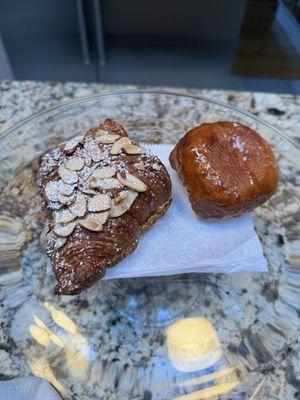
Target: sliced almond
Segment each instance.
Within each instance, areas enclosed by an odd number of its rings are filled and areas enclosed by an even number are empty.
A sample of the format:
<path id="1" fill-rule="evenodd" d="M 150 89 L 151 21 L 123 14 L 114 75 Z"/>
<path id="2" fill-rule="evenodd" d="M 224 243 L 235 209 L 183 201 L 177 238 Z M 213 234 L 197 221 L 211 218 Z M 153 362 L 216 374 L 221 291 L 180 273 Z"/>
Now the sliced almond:
<path id="1" fill-rule="evenodd" d="M 99 165 L 99 163 L 95 163 L 92 167 L 84 167 L 84 169 L 83 170 L 79 172 L 80 185 L 83 187 L 87 188 L 89 184 L 91 176 L 93 172 Z M 93 179 L 94 181 L 94 178 Z"/>
<path id="2" fill-rule="evenodd" d="M 49 201 L 48 206 L 51 210 L 57 210 L 61 208 L 62 206 L 62 204 L 57 202 L 50 202 Z"/>
<path id="3" fill-rule="evenodd" d="M 103 144 L 108 144 L 115 143 L 117 139 L 121 138 L 120 137 L 119 135 L 107 133 L 108 134 L 102 135 L 101 134 L 98 138 L 99 142 Z"/>
<path id="4" fill-rule="evenodd" d="M 71 170 L 66 168 L 64 164 L 61 164 L 59 167 L 58 172 L 60 176 L 64 183 L 71 184 L 73 184 L 77 182 L 78 180 L 78 176 L 76 171 L 71 171 Z"/>
<path id="5" fill-rule="evenodd" d="M 100 194 L 96 195 L 88 201 L 87 208 L 87 210 L 91 212 L 95 212 L 104 211 L 110 209 L 111 198 L 110 197 L 108 194 Z"/>
<path id="6" fill-rule="evenodd" d="M 104 157 L 104 156 L 103 152 L 99 149 L 94 149 L 91 153 L 91 157 L 94 162 L 98 162 L 102 160 Z"/>
<path id="7" fill-rule="evenodd" d="M 59 148 L 57 148 L 53 150 L 52 154 L 52 158 L 56 161 L 58 161 L 62 153 L 61 152 Z"/>
<path id="8" fill-rule="evenodd" d="M 84 166 L 84 161 L 82 158 L 78 157 L 73 157 L 69 159 L 68 159 L 65 165 L 67 169 L 69 169 L 73 171 L 77 171 L 81 170 Z"/>
<path id="9" fill-rule="evenodd" d="M 145 166 L 144 162 L 138 162 L 140 163 L 135 163 L 134 166 L 136 169 L 141 170 L 145 170 Z"/>
<path id="10" fill-rule="evenodd" d="M 100 179 L 91 178 L 89 184 L 91 188 L 96 188 L 106 190 L 113 189 L 121 187 L 121 185 L 118 179 L 114 178 Z"/>
<path id="11" fill-rule="evenodd" d="M 154 170 L 160 171 L 161 169 L 161 165 L 157 164 L 159 163 L 154 163 L 152 167 L 153 167 Z"/>
<path id="12" fill-rule="evenodd" d="M 71 223 L 63 224 L 56 224 L 54 227 L 54 231 L 58 236 L 65 237 L 71 235 L 76 225 L 76 222 L 69 222 Z"/>
<path id="13" fill-rule="evenodd" d="M 85 142 L 84 144 L 84 148 L 87 152 L 88 153 L 94 149 L 92 148 L 98 148 L 97 144 L 95 140 L 92 139 L 94 138 L 88 137 Z"/>
<path id="14" fill-rule="evenodd" d="M 85 140 L 84 143 L 84 149 L 86 150 L 90 150 L 95 144 L 96 146 L 96 143 L 94 139 L 89 135 L 88 135 Z"/>
<path id="15" fill-rule="evenodd" d="M 68 196 L 66 196 L 59 194 L 59 202 L 63 205 L 70 205 L 75 201 L 75 197 L 74 195 Z"/>
<path id="16" fill-rule="evenodd" d="M 67 237 L 60 237 L 55 240 L 54 248 L 57 249 L 61 248 L 67 241 Z"/>
<path id="17" fill-rule="evenodd" d="M 136 199 L 138 195 L 137 191 L 129 190 L 128 189 L 126 197 L 121 201 L 116 203 L 115 199 L 113 199 L 111 204 L 111 208 L 109 212 L 109 217 L 114 218 L 118 217 L 122 215 L 129 210 L 131 206 Z"/>
<path id="18" fill-rule="evenodd" d="M 91 175 L 93 171 L 93 168 L 92 168 L 85 166 L 81 171 L 80 170 L 78 174 L 79 178 L 81 184 L 82 183 L 88 180 L 88 179 Z"/>
<path id="19" fill-rule="evenodd" d="M 116 173 L 116 168 L 113 166 L 108 166 L 104 167 L 98 168 L 93 171 L 92 176 L 97 179 L 104 179 L 113 177 Z"/>
<path id="20" fill-rule="evenodd" d="M 92 158 L 89 156 L 85 155 L 85 162 L 86 166 L 90 167 L 92 164 Z"/>
<path id="21" fill-rule="evenodd" d="M 68 196 L 72 195 L 72 194 L 74 190 L 74 186 L 69 184 L 64 183 L 61 179 L 58 183 L 58 189 L 60 194 L 64 196 Z"/>
<path id="22" fill-rule="evenodd" d="M 117 174 L 117 178 L 121 184 L 138 192 L 143 192 L 147 190 L 147 185 L 138 178 L 126 171 L 125 175 L 126 175 L 125 179 L 120 173 Z"/>
<path id="23" fill-rule="evenodd" d="M 109 216 L 109 211 L 105 211 L 103 212 L 102 212 L 94 214 L 89 214 L 92 215 L 96 216 L 97 221 L 101 222 L 103 226 L 107 220 Z"/>
<path id="24" fill-rule="evenodd" d="M 56 211 L 54 214 L 54 219 L 56 224 L 67 223 L 72 221 L 76 218 L 75 217 L 68 209 L 61 209 L 63 210 Z"/>
<path id="25" fill-rule="evenodd" d="M 45 192 L 47 199 L 53 202 L 58 202 L 59 192 L 59 188 L 58 181 L 50 181 L 46 184 L 45 188 Z"/>
<path id="26" fill-rule="evenodd" d="M 89 230 L 98 232 L 103 230 L 103 225 L 106 221 L 109 215 L 109 212 L 102 212 L 104 213 L 88 214 L 82 219 L 78 220 L 81 225 L 85 228 Z"/>
<path id="27" fill-rule="evenodd" d="M 93 140 L 89 140 L 84 145 L 87 152 L 91 158 L 94 162 L 98 162 L 102 160 L 104 158 L 104 154 L 100 149 L 98 146 L 98 144 Z"/>
<path id="28" fill-rule="evenodd" d="M 75 201 L 69 208 L 69 209 L 74 216 L 77 217 L 83 217 L 86 213 L 87 209 L 86 208 L 86 200 L 83 194 L 79 193 L 78 193 Z"/>
<path id="29" fill-rule="evenodd" d="M 45 226 L 41 233 L 40 238 L 40 242 L 43 247 L 46 247 L 47 246 L 50 230 L 51 229 L 47 226 Z"/>
<path id="30" fill-rule="evenodd" d="M 130 141 L 129 137 L 125 136 L 126 137 L 122 137 L 115 142 L 112 147 L 110 151 L 110 152 L 112 155 L 116 155 L 121 153 L 123 147 L 127 144 L 131 144 L 131 139 Z"/>
<path id="31" fill-rule="evenodd" d="M 99 129 L 101 128 L 97 129 L 93 132 L 93 133 L 95 137 L 106 135 L 110 133 L 110 132 L 103 129 Z"/>
<path id="32" fill-rule="evenodd" d="M 142 148 L 138 146 L 131 143 L 124 145 L 124 150 L 127 154 L 131 155 L 140 154 L 144 154 L 145 152 L 146 151 Z"/>
<path id="33" fill-rule="evenodd" d="M 86 188 L 81 186 L 80 185 L 79 190 L 82 192 L 86 194 L 89 194 L 94 195 L 98 193 L 98 192 L 92 189 L 88 188 Z"/>
<path id="34" fill-rule="evenodd" d="M 114 198 L 114 201 L 117 203 L 121 202 L 123 200 L 127 197 L 128 193 L 128 190 L 124 190 L 118 193 L 117 194 Z"/>
<path id="35" fill-rule="evenodd" d="M 72 154 L 75 150 L 78 145 L 84 140 L 84 135 L 79 135 L 81 136 L 77 136 L 67 142 L 66 143 L 64 147 L 64 152 L 67 154 Z"/>

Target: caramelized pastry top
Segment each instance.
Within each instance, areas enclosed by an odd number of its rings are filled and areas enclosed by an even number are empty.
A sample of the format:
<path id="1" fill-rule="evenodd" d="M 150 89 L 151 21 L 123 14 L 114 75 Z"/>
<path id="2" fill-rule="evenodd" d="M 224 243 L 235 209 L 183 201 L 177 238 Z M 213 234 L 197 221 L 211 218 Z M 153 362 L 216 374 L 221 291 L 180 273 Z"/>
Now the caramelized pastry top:
<path id="1" fill-rule="evenodd" d="M 200 217 L 208 219 L 221 218 L 229 218 L 251 210 L 269 198 L 276 188 L 279 176 L 278 166 L 274 155 L 269 145 L 260 135 L 251 129 L 241 124 L 223 121 L 225 122 L 205 123 L 191 130 L 181 139 L 170 155 L 171 166 L 176 170 L 186 186 L 190 194 L 190 199 L 193 209 Z"/>

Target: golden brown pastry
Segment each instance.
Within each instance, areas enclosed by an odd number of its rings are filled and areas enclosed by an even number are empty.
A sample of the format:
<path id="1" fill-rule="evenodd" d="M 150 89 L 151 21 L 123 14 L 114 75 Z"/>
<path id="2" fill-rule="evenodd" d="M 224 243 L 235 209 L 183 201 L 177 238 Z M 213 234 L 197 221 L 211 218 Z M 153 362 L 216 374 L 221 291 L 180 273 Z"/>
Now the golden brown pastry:
<path id="1" fill-rule="evenodd" d="M 251 129 L 241 124 L 224 121 L 225 122 L 205 123 L 189 131 L 177 144 L 170 154 L 170 164 L 177 172 L 189 192 L 189 197 L 193 209 L 202 219 L 224 219 L 238 216 L 255 208 L 267 200 L 273 193 L 277 187 L 279 176 L 279 169 L 274 155 L 268 143 L 257 133 Z"/>
<path id="2" fill-rule="evenodd" d="M 167 170 L 159 160 L 131 141 L 122 127 L 114 121 L 108 119 L 102 124 L 90 130 L 84 135 L 77 136 L 66 143 L 49 151 L 41 157 L 38 181 L 42 199 L 42 218 L 46 225 L 42 236 L 58 283 L 55 289 L 56 294 L 77 294 L 97 281 L 105 274 L 106 269 L 113 266 L 136 248 L 141 233 L 147 229 L 168 210 L 171 202 L 171 183 Z"/>

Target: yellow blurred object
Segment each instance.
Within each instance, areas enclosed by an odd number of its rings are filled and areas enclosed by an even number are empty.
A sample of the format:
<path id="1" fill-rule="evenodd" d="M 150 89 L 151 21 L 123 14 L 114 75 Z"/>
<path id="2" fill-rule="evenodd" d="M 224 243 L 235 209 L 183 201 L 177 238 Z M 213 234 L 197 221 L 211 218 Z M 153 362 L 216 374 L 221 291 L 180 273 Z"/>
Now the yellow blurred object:
<path id="1" fill-rule="evenodd" d="M 34 316 L 34 319 L 37 325 L 47 331 L 49 339 L 58 346 L 64 348 L 64 351 L 69 372 L 73 376 L 84 379 L 88 370 L 90 363 L 88 357 L 89 357 L 90 347 L 87 341 L 78 331 L 75 323 L 64 313 L 56 308 L 48 302 L 44 303 L 45 308 L 49 311 L 54 322 L 62 328 L 70 335 L 63 341 L 49 329 L 47 327 L 38 317 Z"/>
<path id="2" fill-rule="evenodd" d="M 90 363 L 86 356 L 89 350 L 89 345 L 86 339 L 82 337 L 79 333 L 78 335 L 70 339 L 66 345 L 65 350 L 64 348 L 69 373 L 73 376 L 83 379 L 85 378 L 89 367 Z"/>
<path id="3" fill-rule="evenodd" d="M 50 330 L 45 324 L 42 320 L 35 315 L 33 315 L 33 318 L 37 326 L 41 328 L 46 332 L 48 336 L 50 341 L 59 347 L 64 347 L 64 344 L 61 339 Z"/>
<path id="4" fill-rule="evenodd" d="M 45 308 L 49 311 L 55 323 L 64 329 L 68 332 L 73 335 L 77 335 L 77 329 L 75 323 L 65 314 L 62 311 L 58 310 L 48 302 L 44 303 Z"/>
<path id="5" fill-rule="evenodd" d="M 226 383 L 212 386 L 213 387 L 206 388 L 202 390 L 193 392 L 182 396 L 177 397 L 173 400 L 199 400 L 208 399 L 212 397 L 219 396 L 226 393 L 230 392 L 233 389 L 239 385 L 239 381 L 234 381 Z"/>
<path id="6" fill-rule="evenodd" d="M 50 342 L 49 337 L 46 331 L 40 327 L 33 324 L 29 326 L 29 331 L 32 336 L 38 343 L 44 347 L 46 347 L 48 346 Z"/>
<path id="7" fill-rule="evenodd" d="M 190 372 L 205 369 L 216 363 L 221 357 L 223 353 L 217 333 L 211 323 L 205 318 L 198 317 L 196 318 L 189 318 L 183 319 L 169 326 L 167 330 L 167 342 L 169 357 L 172 364 L 177 370 L 184 372 Z"/>
<path id="8" fill-rule="evenodd" d="M 65 396 L 69 394 L 62 384 L 58 381 L 53 372 L 48 362 L 45 358 L 38 358 L 40 359 L 36 359 L 29 361 L 29 365 L 34 375 L 41 378 L 44 378 L 50 382 L 59 392 Z"/>

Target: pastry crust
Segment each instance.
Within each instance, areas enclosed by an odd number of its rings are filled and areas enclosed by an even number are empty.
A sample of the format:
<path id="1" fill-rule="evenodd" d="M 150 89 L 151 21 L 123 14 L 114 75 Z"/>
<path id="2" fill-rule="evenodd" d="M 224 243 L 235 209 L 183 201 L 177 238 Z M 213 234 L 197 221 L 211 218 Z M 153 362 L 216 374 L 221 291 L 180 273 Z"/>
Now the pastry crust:
<path id="1" fill-rule="evenodd" d="M 170 164 L 177 172 L 189 192 L 189 197 L 193 210 L 201 219 L 225 219 L 238 216 L 255 208 L 266 201 L 273 193 L 277 187 L 279 176 L 279 171 L 276 159 L 270 146 L 258 133 L 243 125 L 233 122 L 222 121 L 214 123 L 205 123 L 189 131 L 177 144 L 170 154 Z"/>
<path id="2" fill-rule="evenodd" d="M 107 118 L 104 123 L 82 135 L 49 151 L 41 157 L 38 178 L 38 184 L 41 194 L 42 218 L 49 233 L 46 236 L 46 250 L 52 264 L 54 273 L 58 282 L 55 288 L 55 294 L 75 295 L 87 288 L 104 276 L 106 269 L 113 266 L 136 248 L 140 235 L 168 210 L 171 202 L 171 184 L 168 172 L 160 160 L 131 141 L 122 126 Z"/>

